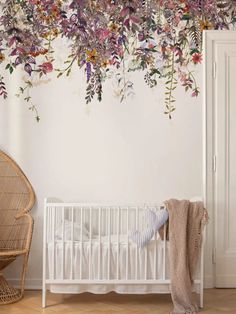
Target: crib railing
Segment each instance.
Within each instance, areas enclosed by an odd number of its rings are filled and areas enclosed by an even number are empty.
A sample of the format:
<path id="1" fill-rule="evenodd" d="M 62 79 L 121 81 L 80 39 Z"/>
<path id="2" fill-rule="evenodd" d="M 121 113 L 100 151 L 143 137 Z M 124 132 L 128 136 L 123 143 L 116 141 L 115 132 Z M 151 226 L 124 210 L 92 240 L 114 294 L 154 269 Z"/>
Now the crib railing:
<path id="1" fill-rule="evenodd" d="M 153 262 L 154 270 L 151 275 L 148 272 L 148 245 L 143 248 L 135 247 L 129 236 L 130 232 L 135 230 L 142 231 L 147 227 L 146 214 L 147 210 L 161 210 L 163 206 L 152 205 L 130 206 L 109 206 L 94 204 L 68 203 L 51 203 L 45 200 L 44 217 L 43 263 L 43 293 L 42 304 L 44 308 L 46 304 L 46 293 L 47 285 L 58 284 L 166 284 L 170 285 L 170 281 L 167 277 L 167 253 L 166 224 L 164 227 L 164 238 L 162 242 L 155 233 L 150 243 L 154 246 Z M 79 275 L 75 276 L 74 271 L 74 254 L 75 244 L 80 247 L 80 253 L 85 244 L 88 249 L 88 262 L 84 266 L 82 257 L 79 260 L 79 265 L 75 266 L 79 268 Z M 202 307 L 203 299 L 203 249 L 201 255 L 200 278 L 194 282 L 200 286 L 200 304 Z M 102 245 L 108 246 L 107 266 L 106 273 L 102 270 L 101 259 Z M 70 274 L 65 277 L 65 246 L 70 246 Z M 141 279 L 138 274 L 139 254 L 141 249 L 144 255 L 144 275 Z M 57 256 L 56 251 L 59 244 L 61 252 L 61 265 L 62 270 L 59 279 L 56 275 Z M 116 268 L 115 275 L 111 273 L 111 250 L 114 245 L 116 246 Z M 161 246 L 162 251 L 162 273 L 157 273 L 157 248 Z M 125 255 L 124 272 L 121 277 L 120 268 L 120 262 L 121 244 Z M 133 251 L 135 248 L 135 261 L 134 265 L 130 265 L 130 256 L 131 244 Z M 98 248 L 97 260 L 92 259 L 92 249 L 95 244 Z M 92 268 L 96 262 L 97 268 L 97 272 L 96 277 L 92 276 Z M 84 267 L 88 270 L 88 276 L 83 276 Z M 49 269 L 49 246 L 50 248 L 50 272 Z"/>

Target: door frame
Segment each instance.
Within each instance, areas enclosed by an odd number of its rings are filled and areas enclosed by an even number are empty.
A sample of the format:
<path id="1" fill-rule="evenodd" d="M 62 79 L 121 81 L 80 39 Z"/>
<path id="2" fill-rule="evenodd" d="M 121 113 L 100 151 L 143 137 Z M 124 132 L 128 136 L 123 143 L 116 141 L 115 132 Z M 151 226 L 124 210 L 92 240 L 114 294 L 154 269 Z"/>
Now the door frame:
<path id="1" fill-rule="evenodd" d="M 216 76 L 217 66 L 214 51 L 214 46 L 216 42 L 226 42 L 236 38 L 236 31 L 224 30 L 208 30 L 203 32 L 203 50 L 204 54 L 203 71 L 203 191 L 204 203 L 208 211 L 209 217 L 210 217 L 206 232 L 205 254 L 205 287 L 208 288 L 215 287 L 215 256 L 216 252 L 215 248 L 216 238 L 216 222 L 215 217 L 216 217 L 215 194 L 215 175 L 217 167 L 216 160 L 216 140 L 215 136 L 216 120 L 215 99 L 214 88 L 214 80 Z"/>

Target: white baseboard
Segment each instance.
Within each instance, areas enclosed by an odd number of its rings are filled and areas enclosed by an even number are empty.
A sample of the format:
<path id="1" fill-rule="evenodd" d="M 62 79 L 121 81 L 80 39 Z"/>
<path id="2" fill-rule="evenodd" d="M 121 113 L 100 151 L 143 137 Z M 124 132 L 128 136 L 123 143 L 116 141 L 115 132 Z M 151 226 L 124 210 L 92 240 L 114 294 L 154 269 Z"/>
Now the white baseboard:
<path id="1" fill-rule="evenodd" d="M 40 279 L 34 278 L 36 279 L 26 279 L 25 285 L 25 289 L 28 290 L 41 290 L 42 288 L 42 280 Z M 214 286 L 213 282 L 213 278 L 210 276 L 206 276 L 204 279 L 204 288 L 206 289 L 213 288 Z M 14 287 L 19 288 L 19 280 L 17 279 L 8 279 L 9 283 L 11 283 Z"/>
<path id="2" fill-rule="evenodd" d="M 41 290 L 42 288 L 42 280 L 40 279 L 26 279 L 25 284 L 25 289 L 28 290 Z M 10 284 L 17 288 L 19 288 L 20 287 L 19 283 L 19 279 L 7 279 Z"/>
<path id="3" fill-rule="evenodd" d="M 205 276 L 204 279 L 204 288 L 207 289 L 213 288 L 215 287 L 214 282 L 214 280 L 212 276 Z"/>
<path id="4" fill-rule="evenodd" d="M 216 285 L 217 287 L 226 288 L 235 288 L 236 278 L 236 276 L 234 275 L 231 276 L 227 275 L 222 276 L 218 275 L 216 277 Z"/>

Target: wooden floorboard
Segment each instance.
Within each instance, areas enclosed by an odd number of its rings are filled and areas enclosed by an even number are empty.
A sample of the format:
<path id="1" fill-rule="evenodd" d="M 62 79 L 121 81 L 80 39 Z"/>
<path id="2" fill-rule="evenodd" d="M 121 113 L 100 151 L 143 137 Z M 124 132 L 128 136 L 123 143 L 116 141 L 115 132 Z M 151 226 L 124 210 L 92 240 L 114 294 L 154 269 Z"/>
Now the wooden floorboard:
<path id="1" fill-rule="evenodd" d="M 153 295 L 120 295 L 113 293 L 105 295 L 95 295 L 87 293 L 75 295 L 64 295 L 48 293 L 48 297 L 47 301 L 48 305 L 46 309 L 41 308 L 41 291 L 26 291 L 24 299 L 14 304 L 0 306 L 0 313 L 9 314 L 40 314 L 38 313 L 59 314 L 110 314 L 161 314 L 170 313 L 172 306 L 170 295 L 165 295 L 159 294 Z M 204 309 L 199 313 L 214 314 L 227 313 L 236 314 L 236 289 L 207 289 L 205 292 L 205 304 Z"/>

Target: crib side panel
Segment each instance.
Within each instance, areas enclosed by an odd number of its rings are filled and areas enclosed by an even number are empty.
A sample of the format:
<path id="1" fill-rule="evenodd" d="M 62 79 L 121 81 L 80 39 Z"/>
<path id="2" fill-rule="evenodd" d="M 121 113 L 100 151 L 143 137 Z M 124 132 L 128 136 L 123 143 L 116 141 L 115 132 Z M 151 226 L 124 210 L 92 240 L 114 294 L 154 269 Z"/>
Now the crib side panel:
<path id="1" fill-rule="evenodd" d="M 48 204 L 46 212 L 47 227 L 46 227 L 48 275 L 50 279 L 89 280 L 128 280 L 149 280 L 166 279 L 166 239 L 161 243 L 155 234 L 149 245 L 143 248 L 139 248 L 131 239 L 130 234 L 135 231 L 142 232 L 147 228 L 147 222 L 146 215 L 148 210 L 161 210 L 156 206 L 110 206 L 70 204 Z M 161 275 L 159 269 L 163 269 Z"/>

